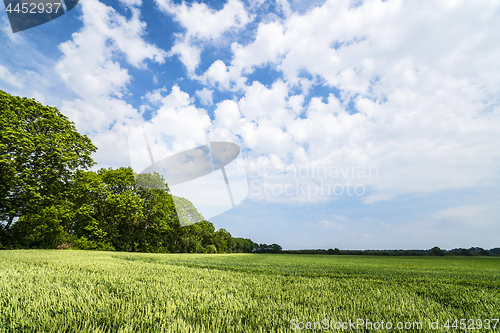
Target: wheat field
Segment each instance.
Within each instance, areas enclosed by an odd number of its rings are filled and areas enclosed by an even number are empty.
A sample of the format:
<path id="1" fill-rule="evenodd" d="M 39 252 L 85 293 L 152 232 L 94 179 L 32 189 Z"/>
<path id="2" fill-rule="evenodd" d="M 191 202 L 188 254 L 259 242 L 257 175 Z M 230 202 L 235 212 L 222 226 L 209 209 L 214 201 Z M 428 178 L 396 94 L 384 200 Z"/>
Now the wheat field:
<path id="1" fill-rule="evenodd" d="M 337 332 L 388 332 L 392 331 L 429 332 L 461 331 L 460 324 L 467 326 L 466 330 L 499 331 L 497 323 L 500 311 L 500 258 L 476 257 L 390 257 L 256 254 L 157 254 L 102 252 L 70 250 L 18 250 L 0 252 L 0 332 Z M 428 325 L 438 322 L 437 330 Z M 399 322 L 403 329 L 396 328 Z"/>

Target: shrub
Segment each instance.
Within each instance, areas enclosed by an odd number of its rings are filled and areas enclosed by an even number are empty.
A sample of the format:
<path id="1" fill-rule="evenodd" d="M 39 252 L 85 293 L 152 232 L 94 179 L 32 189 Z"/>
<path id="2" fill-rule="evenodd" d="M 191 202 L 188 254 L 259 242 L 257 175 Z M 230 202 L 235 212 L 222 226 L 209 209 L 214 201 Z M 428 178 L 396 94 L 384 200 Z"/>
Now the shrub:
<path id="1" fill-rule="evenodd" d="M 211 244 L 207 246 L 206 249 L 207 253 L 217 253 L 217 249 L 215 245 Z"/>

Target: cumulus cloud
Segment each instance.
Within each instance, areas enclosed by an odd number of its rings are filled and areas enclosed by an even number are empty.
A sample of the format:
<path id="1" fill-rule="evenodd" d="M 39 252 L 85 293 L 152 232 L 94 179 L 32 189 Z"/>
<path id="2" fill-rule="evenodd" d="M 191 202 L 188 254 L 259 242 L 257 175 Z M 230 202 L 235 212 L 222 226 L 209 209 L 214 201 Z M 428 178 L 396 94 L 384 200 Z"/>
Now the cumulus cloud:
<path id="1" fill-rule="evenodd" d="M 230 0 L 225 4 L 223 8 L 217 11 L 210 8 L 205 3 L 193 3 L 187 6 L 185 2 L 177 5 L 170 0 L 155 0 L 159 8 L 173 17 L 181 26 L 185 31 L 177 36 L 177 41 L 170 51 L 170 55 L 178 55 L 190 74 L 193 75 L 195 70 L 200 62 L 201 47 L 200 43 L 206 43 L 213 42 L 229 31 L 241 29 L 253 19 L 249 14 L 240 0 Z"/>
<path id="2" fill-rule="evenodd" d="M 164 156 L 168 154 L 173 154 L 205 144 L 208 133 L 212 130 L 212 123 L 205 109 L 197 108 L 194 105 L 194 98 L 190 97 L 189 94 L 181 90 L 178 85 L 174 85 L 169 94 L 164 94 L 169 90 L 166 88 L 161 88 L 147 94 L 145 99 L 152 104 L 156 111 L 154 113 L 150 123 L 158 128 L 158 137 L 152 140 L 151 146 L 155 155 Z"/>
<path id="3" fill-rule="evenodd" d="M 74 100 L 67 100 L 62 103 L 61 111 L 69 116 L 80 131 L 87 133 L 99 149 L 95 157 L 102 166 L 129 165 L 129 160 L 126 139 L 131 127 L 144 121 L 140 112 L 121 99 L 128 93 L 128 88 L 132 78 L 128 71 L 116 59 L 118 55 L 124 56 L 129 65 L 142 69 L 146 68 L 146 60 L 161 63 L 165 62 L 166 52 L 143 40 L 146 24 L 140 20 L 140 11 L 133 6 L 141 5 L 138 1 L 126 2 L 132 15 L 130 19 L 125 18 L 114 9 L 96 0 L 81 2 L 83 28 L 72 35 L 72 39 L 60 44 L 59 47 L 63 55 L 55 67 L 57 72 L 67 86 L 80 97 Z"/>
<path id="4" fill-rule="evenodd" d="M 377 176 L 361 178 L 348 175 L 345 179 L 355 181 L 376 192 L 362 199 L 366 204 L 389 199 L 403 193 L 425 193 L 448 189 L 478 186 L 499 178 L 496 174 L 500 139 L 497 129 L 500 121 L 499 95 L 500 67 L 495 60 L 500 52 L 498 15 L 493 14 L 500 4 L 492 2 L 463 3 L 459 1 L 424 3 L 416 1 L 381 1 L 371 0 L 353 7 L 351 1 L 328 1 L 303 13 L 289 12 L 284 19 L 259 24 L 254 37 L 248 44 L 233 43 L 231 47 L 233 57 L 229 65 L 217 59 L 201 77 L 202 82 L 222 90 L 239 89 L 245 94 L 238 102 L 220 102 L 215 113 L 215 124 L 225 131 L 243 139 L 245 145 L 252 150 L 248 154 L 249 167 L 261 170 L 281 170 L 288 167 L 329 168 L 342 166 L 377 167 Z M 274 67 L 282 73 L 284 78 L 267 87 L 258 82 L 246 83 L 246 76 L 264 66 Z M 308 85 L 322 84 L 340 92 L 326 98 L 313 96 L 306 105 L 305 98 L 309 90 Z M 321 186 L 323 180 L 333 185 L 339 180 L 311 177 L 305 182 L 311 186 Z M 277 184 L 284 186 L 291 182 L 275 178 L 266 185 L 261 181 L 261 189 Z M 300 95 L 295 90 L 305 84 Z M 270 193 L 266 200 L 277 198 Z M 304 82 L 303 72 L 310 77 Z M 295 187 L 304 185 L 300 181 Z"/>
<path id="5" fill-rule="evenodd" d="M 412 63 L 414 72 L 418 73 L 420 67 L 439 67 L 442 72 L 477 74 L 478 67 L 483 69 L 481 75 L 486 75 L 485 68 L 498 67 L 491 61 L 500 52 L 497 46 L 491 47 L 491 42 L 499 38 L 494 32 L 498 27 L 498 20 L 492 15 L 483 13 L 494 11 L 498 6 L 495 2 L 467 4 L 455 0 L 453 7 L 449 2 L 424 3 L 413 1 L 367 1 L 353 9 L 350 0 L 338 1 L 329 1 L 302 14 L 295 13 L 283 21 L 273 21 L 259 24 L 254 41 L 245 45 L 233 42 L 232 49 L 234 56 L 228 70 L 244 74 L 251 72 L 253 68 L 273 63 L 281 70 L 289 83 L 297 85 L 301 73 L 305 71 L 312 75 L 322 77 L 330 86 L 356 93 L 366 93 L 371 81 L 389 74 L 394 64 L 404 61 Z M 412 81 L 411 66 L 402 73 L 408 81 Z M 484 54 L 485 47 L 490 51 Z"/>
<path id="6" fill-rule="evenodd" d="M 207 89 L 206 87 L 201 90 L 196 91 L 196 94 L 200 100 L 200 102 L 204 105 L 213 105 L 213 90 Z"/>
<path id="7" fill-rule="evenodd" d="M 125 56 L 129 64 L 138 68 L 144 68 L 146 58 L 162 64 L 165 60 L 166 52 L 151 44 L 146 43 L 141 37 L 145 32 L 146 24 L 139 19 L 140 13 L 138 9 L 132 8 L 132 17 L 128 20 L 113 9 L 96 0 L 91 0 L 81 4 L 83 14 L 82 18 L 84 26 L 80 31 L 73 34 L 71 40 L 61 43 L 59 47 L 63 55 L 55 68 L 65 82 L 79 95 L 86 100 L 91 100 L 99 96 L 111 96 L 122 97 L 131 78 L 127 70 L 121 67 L 118 61 L 114 61 L 114 56 L 117 52 Z"/>
<path id="8" fill-rule="evenodd" d="M 288 9 L 283 19 L 259 24 L 251 42 L 231 44 L 232 61 L 216 60 L 203 75 L 194 77 L 208 86 L 194 93 L 204 105 L 213 105 L 213 89 L 243 91 L 243 97 L 216 103 L 212 135 L 218 139 L 239 142 L 245 149 L 248 169 L 260 179 L 253 187 L 253 199 L 309 202 L 330 200 L 357 187 L 364 203 L 370 204 L 406 193 L 425 193 L 480 185 L 496 179 L 499 135 L 497 130 L 500 120 L 498 85 L 500 69 L 494 60 L 500 50 L 495 31 L 496 22 L 493 15 L 485 15 L 495 4 L 451 5 L 443 1 L 432 5 L 410 2 L 372 0 L 353 8 L 350 1 L 330 1 L 302 13 Z M 199 64 L 203 45 L 223 36 L 230 29 L 243 29 L 252 18 L 239 1 L 230 1 L 218 12 L 203 4 L 177 5 L 167 1 L 158 2 L 158 6 L 173 16 L 185 30 L 169 53 L 176 53 L 192 73 Z M 78 90 L 87 101 L 103 91 L 117 98 L 124 95 L 131 78 L 104 49 L 95 56 L 85 85 Z M 183 124 L 179 110 L 194 117 L 191 125 L 205 131 L 212 125 L 205 111 L 196 110 L 192 97 L 175 85 L 167 96 L 165 88 L 147 94 L 150 109 L 159 108 L 152 116 L 170 117 L 169 122 Z M 77 102 L 67 103 L 68 110 L 92 128 L 104 128 L 115 120 L 112 116 L 95 114 L 92 107 L 85 107 L 89 115 L 76 115 Z M 268 87 L 257 80 L 248 83 L 246 78 L 258 68 L 268 65 L 280 71 L 283 76 Z M 120 118 L 140 122 L 137 112 L 125 104 L 112 106 Z M 321 84 L 332 89 L 330 96 L 315 96 L 310 87 Z M 60 73 L 70 81 L 62 67 L 76 45 L 77 35 L 65 50 Z M 162 61 L 161 51 L 148 52 L 150 60 Z M 126 58 L 138 67 L 148 56 Z M 314 170 L 307 177 L 297 176 L 300 169 Z M 171 130 L 174 134 L 183 126 L 174 126 Z M 355 172 L 332 172 L 347 169 Z M 121 50 L 118 42 L 114 48 Z"/>

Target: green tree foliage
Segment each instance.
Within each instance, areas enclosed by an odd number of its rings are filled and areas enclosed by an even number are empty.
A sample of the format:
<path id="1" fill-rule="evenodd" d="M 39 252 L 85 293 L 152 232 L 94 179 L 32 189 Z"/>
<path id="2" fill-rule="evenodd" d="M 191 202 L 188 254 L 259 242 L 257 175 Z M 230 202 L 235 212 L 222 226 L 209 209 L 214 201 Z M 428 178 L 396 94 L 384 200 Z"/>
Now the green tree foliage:
<path id="1" fill-rule="evenodd" d="M 210 253 L 252 252 L 255 245 L 250 239 L 233 238 L 230 233 L 223 229 L 216 231 L 212 223 L 205 220 L 182 227 L 176 212 L 173 199 L 162 176 L 158 174 L 134 174 L 131 168 L 100 169 L 98 172 L 80 170 L 75 173 L 67 199 L 64 204 L 51 206 L 35 214 L 23 216 L 13 225 L 12 232 L 16 240 L 15 247 L 34 248 L 54 248 L 65 242 L 71 242 L 80 249 L 94 250 L 156 252 L 167 253 L 171 252 Z M 185 208 L 191 216 L 201 216 L 191 202 L 183 198 Z"/>
<path id="2" fill-rule="evenodd" d="M 204 217 L 198 211 L 192 202 L 182 197 L 173 196 L 173 198 L 178 216 L 181 226 L 188 226 L 198 222 L 204 220 Z"/>
<path id="3" fill-rule="evenodd" d="M 0 221 L 2 232 L 2 237 L 5 237 L 16 217 L 22 217 L 21 220 L 28 221 L 41 235 L 52 234 L 56 237 L 61 237 L 63 225 L 44 226 L 43 221 L 65 221 L 69 212 L 64 199 L 75 170 L 89 167 L 94 163 L 91 157 L 91 153 L 95 152 L 96 148 L 87 136 L 79 134 L 73 124 L 55 108 L 42 105 L 34 100 L 10 95 L 0 90 Z"/>
<path id="4" fill-rule="evenodd" d="M 489 251 L 486 250 L 481 248 L 479 251 L 479 254 L 483 256 L 488 256 L 490 255 Z"/>
<path id="5" fill-rule="evenodd" d="M 229 232 L 222 228 L 215 232 L 214 242 L 218 252 L 223 253 L 230 252 L 231 247 L 232 243 L 232 238 Z"/>
<path id="6" fill-rule="evenodd" d="M 217 249 L 216 249 L 215 245 L 211 244 L 212 245 L 208 245 L 206 249 L 207 251 L 207 253 L 217 253 Z"/>
<path id="7" fill-rule="evenodd" d="M 444 256 L 444 252 L 438 247 L 436 246 L 431 249 L 431 250 L 433 254 L 433 255 L 438 256 Z"/>
<path id="8" fill-rule="evenodd" d="M 338 248 L 332 249 L 331 248 L 327 250 L 327 254 L 330 255 L 340 255 L 341 253 L 341 252 Z"/>
<path id="9" fill-rule="evenodd" d="M 470 251 L 466 249 L 462 249 L 460 252 L 460 255 L 466 256 L 470 256 L 471 255 Z"/>
<path id="10" fill-rule="evenodd" d="M 259 244 L 261 245 L 257 245 L 254 251 L 254 252 L 261 253 L 280 253 L 282 252 L 282 248 L 280 245 L 276 244 L 266 245 L 268 244 Z"/>
<path id="11" fill-rule="evenodd" d="M 87 171 L 78 172 L 74 182 L 73 201 L 75 205 L 76 215 L 73 226 L 74 234 L 77 238 L 76 244 L 80 247 L 91 249 L 115 249 L 121 251 L 165 252 L 171 252 L 173 249 L 170 243 L 176 241 L 174 233 L 179 231 L 178 222 L 171 196 L 168 192 L 168 188 L 161 175 L 140 174 L 135 176 L 131 168 L 120 168 L 115 170 L 111 169 L 102 169 L 97 172 Z M 146 183 L 152 184 L 161 182 L 162 186 L 142 187 L 136 184 L 144 185 Z"/>
<path id="12" fill-rule="evenodd" d="M 256 245 L 250 239 L 234 238 L 224 228 L 217 231 L 211 222 L 205 220 L 185 227 L 181 227 L 172 198 L 162 176 L 144 174 L 134 175 L 130 168 L 121 168 L 114 170 L 110 168 L 97 171 L 79 171 L 75 174 L 67 200 L 63 204 L 47 207 L 35 214 L 24 215 L 13 225 L 11 233 L 15 240 L 15 247 L 28 248 L 54 248 L 66 242 L 71 242 L 78 248 L 92 250 L 159 252 L 215 253 L 252 252 Z M 137 185 L 146 182 L 162 182 L 164 186 L 142 187 Z M 192 215 L 199 214 L 190 202 L 185 204 L 191 211 Z"/>
<path id="13" fill-rule="evenodd" d="M 167 185 L 161 175 L 156 174 L 136 174 L 137 194 L 143 201 L 143 209 L 144 219 L 141 227 L 144 232 L 140 234 L 139 241 L 140 246 L 137 250 L 145 252 L 175 252 L 174 245 L 176 245 L 180 227 L 177 222 L 177 217 L 171 196 Z"/>
<path id="14" fill-rule="evenodd" d="M 73 207 L 71 203 L 67 201 L 61 201 L 51 206 L 42 207 L 38 212 L 31 213 L 21 216 L 17 222 L 13 224 L 12 228 L 9 233 L 11 240 L 17 247 L 30 248 L 55 248 L 60 245 L 69 241 L 69 235 L 68 228 L 74 216 Z"/>
<path id="15" fill-rule="evenodd" d="M 239 238 L 233 238 L 233 243 L 232 241 L 233 246 L 231 250 L 231 252 L 245 253 L 250 253 L 254 251 L 258 246 L 259 245 L 255 243 L 249 239 Z"/>

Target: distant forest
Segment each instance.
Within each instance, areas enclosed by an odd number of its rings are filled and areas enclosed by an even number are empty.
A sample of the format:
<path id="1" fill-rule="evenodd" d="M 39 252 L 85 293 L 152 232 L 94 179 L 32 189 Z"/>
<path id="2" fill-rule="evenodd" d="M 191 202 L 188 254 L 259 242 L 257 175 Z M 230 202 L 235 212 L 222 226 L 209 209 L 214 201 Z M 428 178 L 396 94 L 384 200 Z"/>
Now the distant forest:
<path id="1" fill-rule="evenodd" d="M 468 249 L 462 248 L 458 248 L 450 250 L 443 250 L 438 247 L 426 250 L 339 250 L 338 248 L 325 250 L 324 249 L 306 250 L 287 250 L 281 251 L 281 253 L 288 254 L 309 254 L 332 255 L 367 255 L 390 256 L 500 256 L 500 248 L 495 248 L 488 250 L 478 247 L 472 247 Z"/>

